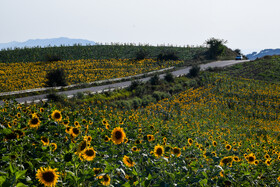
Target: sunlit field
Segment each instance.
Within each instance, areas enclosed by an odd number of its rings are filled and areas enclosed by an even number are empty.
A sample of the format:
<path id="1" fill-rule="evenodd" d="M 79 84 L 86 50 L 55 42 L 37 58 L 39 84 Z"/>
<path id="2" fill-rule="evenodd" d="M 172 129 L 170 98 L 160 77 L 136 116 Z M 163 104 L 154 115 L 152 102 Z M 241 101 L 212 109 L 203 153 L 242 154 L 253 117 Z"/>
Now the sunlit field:
<path id="1" fill-rule="evenodd" d="M 146 59 L 137 61 L 128 59 L 118 60 L 114 59 L 110 60 L 87 60 L 84 59 L 80 60 L 72 60 L 52 62 L 37 62 L 15 63 L 0 63 L 0 92 L 12 91 L 46 87 L 45 86 L 46 81 L 46 73 L 54 69 L 64 69 L 65 71 L 67 83 L 70 85 L 73 84 L 94 82 L 95 81 L 116 78 L 131 76 L 142 73 L 144 73 L 169 67 L 184 63 L 181 61 L 167 61 L 161 62 L 151 59 Z"/>
<path id="2" fill-rule="evenodd" d="M 242 186 L 279 186 L 280 176 L 278 171 L 280 164 L 279 139 L 280 85 L 267 83 L 260 81 L 222 76 L 218 74 L 203 77 L 204 86 L 189 89 L 168 99 L 163 100 L 135 110 L 127 110 L 111 107 L 106 103 L 85 103 L 74 108 L 60 107 L 54 103 L 33 104 L 28 106 L 14 104 L 7 102 L 1 109 L 1 136 L 0 183 L 4 186 L 65 186 L 96 186 L 100 185 L 129 186 L 158 186 L 162 185 L 179 186 L 193 185 L 198 186 Z"/>

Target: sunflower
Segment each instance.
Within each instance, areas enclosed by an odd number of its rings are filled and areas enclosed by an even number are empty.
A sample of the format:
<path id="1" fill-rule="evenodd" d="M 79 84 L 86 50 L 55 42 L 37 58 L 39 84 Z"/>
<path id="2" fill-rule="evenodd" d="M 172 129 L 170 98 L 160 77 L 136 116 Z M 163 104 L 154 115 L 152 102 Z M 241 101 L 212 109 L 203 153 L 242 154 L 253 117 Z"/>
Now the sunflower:
<path id="1" fill-rule="evenodd" d="M 112 134 L 111 137 L 112 140 L 114 144 L 120 144 L 125 141 L 126 136 L 125 131 L 124 133 L 123 128 L 117 127 L 115 128 L 114 129 L 111 134 Z"/>
<path id="2" fill-rule="evenodd" d="M 92 137 L 90 136 L 84 136 L 84 140 L 88 142 L 89 144 L 92 140 Z"/>
<path id="3" fill-rule="evenodd" d="M 190 138 L 188 138 L 188 144 L 191 146 L 193 144 L 193 140 Z"/>
<path id="4" fill-rule="evenodd" d="M 232 146 L 230 144 L 226 144 L 225 148 L 227 149 L 225 150 L 229 150 L 227 151 L 231 150 Z"/>
<path id="5" fill-rule="evenodd" d="M 39 181 L 41 183 L 45 186 L 51 186 L 51 187 L 55 186 L 59 177 L 59 172 L 56 171 L 57 169 L 58 168 L 52 169 L 50 167 L 46 168 L 42 168 L 41 166 L 41 168 L 37 170 L 36 177 Z"/>
<path id="6" fill-rule="evenodd" d="M 47 145 L 49 145 L 49 139 L 43 136 L 41 137 L 41 141 L 45 147 L 46 144 Z"/>
<path id="7" fill-rule="evenodd" d="M 139 149 L 135 146 L 134 146 L 130 149 L 134 152 L 139 151 Z"/>
<path id="8" fill-rule="evenodd" d="M 52 143 L 50 144 L 52 148 L 52 151 L 55 151 L 57 148 L 57 144 L 56 143 Z"/>
<path id="9" fill-rule="evenodd" d="M 78 136 L 80 132 L 79 128 L 75 127 L 73 129 L 72 127 L 71 134 L 73 137 L 74 137 Z"/>
<path id="10" fill-rule="evenodd" d="M 149 135 L 151 134 L 147 135 L 147 137 L 148 141 L 152 141 L 155 140 L 154 135 Z"/>
<path id="11" fill-rule="evenodd" d="M 280 182 L 280 176 L 277 178 L 278 182 Z"/>
<path id="12" fill-rule="evenodd" d="M 61 121 L 62 120 L 62 116 L 60 111 L 58 110 L 54 110 L 51 115 L 52 119 L 56 121 Z"/>
<path id="13" fill-rule="evenodd" d="M 154 148 L 154 153 L 157 158 L 158 158 L 164 155 L 164 148 L 158 144 L 158 146 L 157 144 Z"/>
<path id="14" fill-rule="evenodd" d="M 270 155 L 268 154 L 267 154 L 263 157 L 266 159 L 270 159 Z"/>
<path id="15" fill-rule="evenodd" d="M 108 131 L 110 129 L 110 125 L 108 124 L 106 124 L 105 127 Z"/>
<path id="16" fill-rule="evenodd" d="M 215 148 L 217 146 L 217 142 L 215 141 L 213 141 L 212 144 Z"/>
<path id="17" fill-rule="evenodd" d="M 38 128 L 39 127 L 41 122 L 37 116 L 35 115 L 34 114 L 30 120 L 29 119 L 29 124 L 30 128 Z"/>
<path id="18" fill-rule="evenodd" d="M 238 156 L 234 156 L 233 159 L 233 161 L 238 162 L 240 161 Z"/>
<path id="19" fill-rule="evenodd" d="M 71 134 L 72 130 L 72 127 L 70 126 L 66 126 L 65 132 L 69 134 Z"/>
<path id="20" fill-rule="evenodd" d="M 78 146 L 77 153 L 81 153 L 82 152 L 86 149 L 87 145 L 87 142 L 85 140 L 81 142 Z"/>
<path id="21" fill-rule="evenodd" d="M 259 160 L 255 160 L 254 163 L 254 165 L 258 165 L 259 164 Z"/>
<path id="22" fill-rule="evenodd" d="M 95 158 L 96 154 L 95 150 L 92 148 L 87 148 L 83 151 L 83 155 L 82 155 L 85 160 L 90 161 L 91 161 Z"/>
<path id="23" fill-rule="evenodd" d="M 246 158 L 249 164 L 254 164 L 256 159 L 256 158 L 254 154 L 255 153 L 250 153 Z"/>
<path id="24" fill-rule="evenodd" d="M 101 181 L 102 185 L 107 186 L 111 185 L 110 184 L 110 180 L 111 180 L 109 175 L 105 174 L 107 175 L 99 176 L 99 179 L 102 179 L 102 183 Z"/>
<path id="25" fill-rule="evenodd" d="M 68 126 L 70 122 L 68 121 L 70 120 L 63 120 L 63 125 Z"/>
<path id="26" fill-rule="evenodd" d="M 40 112 L 43 113 L 44 112 L 44 108 L 40 108 Z"/>
<path id="27" fill-rule="evenodd" d="M 265 162 L 267 165 L 268 166 L 272 165 L 271 164 L 271 159 L 267 159 Z"/>
<path id="28" fill-rule="evenodd" d="M 181 149 L 176 147 L 174 147 L 172 151 L 172 155 L 173 154 L 177 157 L 179 157 L 181 154 Z"/>
<path id="29" fill-rule="evenodd" d="M 129 157 L 125 155 L 124 155 L 123 159 L 123 163 L 128 167 L 132 167 L 135 165 L 135 161 L 134 163 L 133 160 Z"/>
<path id="30" fill-rule="evenodd" d="M 100 168 L 93 168 L 94 176 L 95 176 L 102 172 L 103 170 Z"/>
<path id="31" fill-rule="evenodd" d="M 110 140 L 110 138 L 106 135 L 105 134 L 104 140 L 105 142 L 109 142 Z"/>
<path id="32" fill-rule="evenodd" d="M 103 119 L 102 122 L 103 125 L 106 125 L 108 123 L 106 119 Z"/>
<path id="33" fill-rule="evenodd" d="M 229 165 L 231 167 L 233 160 L 234 159 L 230 156 L 222 158 L 220 162 L 220 166 Z"/>

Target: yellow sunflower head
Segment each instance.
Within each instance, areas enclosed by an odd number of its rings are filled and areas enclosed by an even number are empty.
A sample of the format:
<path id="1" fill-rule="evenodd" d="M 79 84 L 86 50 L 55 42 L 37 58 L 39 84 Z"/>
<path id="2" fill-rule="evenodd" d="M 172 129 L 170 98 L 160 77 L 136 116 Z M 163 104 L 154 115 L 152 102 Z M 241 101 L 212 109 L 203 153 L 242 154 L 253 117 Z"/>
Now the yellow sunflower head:
<path id="1" fill-rule="evenodd" d="M 123 163 L 128 167 L 132 167 L 135 165 L 135 161 L 134 163 L 133 160 L 129 157 L 125 155 L 123 158 Z"/>
<path id="2" fill-rule="evenodd" d="M 60 111 L 58 110 L 54 110 L 51 115 L 51 118 L 56 121 L 61 121 L 62 120 L 62 116 Z"/>
<path id="3" fill-rule="evenodd" d="M 92 161 L 96 156 L 96 153 L 94 149 L 89 147 L 87 148 L 83 151 L 83 155 L 82 155 L 84 159 L 88 161 Z"/>
<path id="4" fill-rule="evenodd" d="M 43 145 L 49 145 L 49 139 L 43 136 L 41 138 L 41 143 L 42 141 Z"/>
<path id="5" fill-rule="evenodd" d="M 31 116 L 33 117 L 29 120 L 29 124 L 30 128 L 38 128 L 39 127 L 41 122 L 37 116 Z"/>
<path id="6" fill-rule="evenodd" d="M 50 167 L 44 168 L 41 167 L 41 168 L 37 170 L 36 177 L 39 181 L 41 183 L 45 186 L 55 186 L 59 177 L 59 172 L 56 171 L 57 169 L 58 168 L 52 169 Z"/>
<path id="7" fill-rule="evenodd" d="M 126 136 L 125 131 L 124 133 L 123 128 L 118 127 L 114 128 L 114 129 L 111 134 L 112 134 L 111 136 L 111 140 L 112 140 L 114 144 L 120 144 L 125 141 Z"/>
<path id="8" fill-rule="evenodd" d="M 177 157 L 179 157 L 181 154 L 181 149 L 176 147 L 174 147 L 172 151 L 172 154 L 176 156 Z"/>
<path id="9" fill-rule="evenodd" d="M 154 148 L 154 155 L 158 158 L 164 155 L 164 148 L 160 145 L 156 145 Z"/>
<path id="10" fill-rule="evenodd" d="M 111 180 L 109 175 L 107 173 L 106 175 L 100 176 L 99 175 L 99 179 L 103 180 L 101 181 L 102 185 L 107 186 L 111 185 L 110 184 L 110 180 Z"/>

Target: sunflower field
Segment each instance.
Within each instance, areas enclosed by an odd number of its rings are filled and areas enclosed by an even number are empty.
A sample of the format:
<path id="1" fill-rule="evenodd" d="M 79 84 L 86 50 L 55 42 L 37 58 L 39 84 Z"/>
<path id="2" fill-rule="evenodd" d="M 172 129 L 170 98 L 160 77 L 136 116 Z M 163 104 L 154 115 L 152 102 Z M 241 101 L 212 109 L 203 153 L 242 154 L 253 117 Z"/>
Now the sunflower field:
<path id="1" fill-rule="evenodd" d="M 278 170 L 280 166 L 279 131 L 280 113 L 280 85 L 242 78 L 234 78 L 224 75 L 211 73 L 203 78 L 204 85 L 196 88 L 190 88 L 167 99 L 163 99 L 156 103 L 151 103 L 147 107 L 130 110 L 115 108 L 104 102 L 94 103 L 86 102 L 73 108 L 60 107 L 54 103 L 43 103 L 27 105 L 16 104 L 8 101 L 0 108 L 1 112 L 0 138 L 1 142 L 0 151 L 0 185 L 5 186 L 128 186 L 253 186 L 279 186 L 280 174 Z"/>
<path id="2" fill-rule="evenodd" d="M 46 74 L 50 71 L 56 69 L 64 69 L 66 76 L 66 80 L 69 85 L 74 84 L 84 83 L 88 83 L 100 80 L 104 80 L 108 79 L 126 77 L 157 70 L 181 64 L 184 62 L 182 61 L 167 61 L 161 62 L 156 60 L 150 59 L 146 59 L 137 61 L 133 60 L 125 59 L 119 60 L 115 59 L 107 60 L 102 60 L 83 59 L 79 60 L 72 60 L 52 62 L 31 62 L 21 63 L 23 62 L 15 63 L 0 63 L 0 92 L 6 92 L 11 91 L 22 90 L 45 87 L 46 79 Z"/>

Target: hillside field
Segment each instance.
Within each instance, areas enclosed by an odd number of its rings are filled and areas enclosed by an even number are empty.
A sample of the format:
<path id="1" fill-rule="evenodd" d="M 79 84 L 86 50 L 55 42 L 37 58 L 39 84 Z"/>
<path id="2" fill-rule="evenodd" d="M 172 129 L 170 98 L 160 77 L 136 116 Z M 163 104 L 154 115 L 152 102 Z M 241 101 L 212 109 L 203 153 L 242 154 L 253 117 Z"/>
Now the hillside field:
<path id="1" fill-rule="evenodd" d="M 1 146 L 0 163 L 0 184 L 10 186 L 38 186 L 42 185 L 65 186 L 96 186 L 100 185 L 127 186 L 200 186 L 278 186 L 280 179 L 279 175 L 280 157 L 279 146 L 280 136 L 279 131 L 280 113 L 279 83 L 230 76 L 223 73 L 215 73 L 205 72 L 200 74 L 200 78 L 188 79 L 181 79 L 187 82 L 197 81 L 196 85 L 185 87 L 183 92 L 172 95 L 157 102 L 150 102 L 147 106 L 130 109 L 115 106 L 104 100 L 85 100 L 74 107 L 53 102 L 25 105 L 20 105 L 7 101 L 1 108 L 0 118 L 2 119 L 0 131 Z"/>

